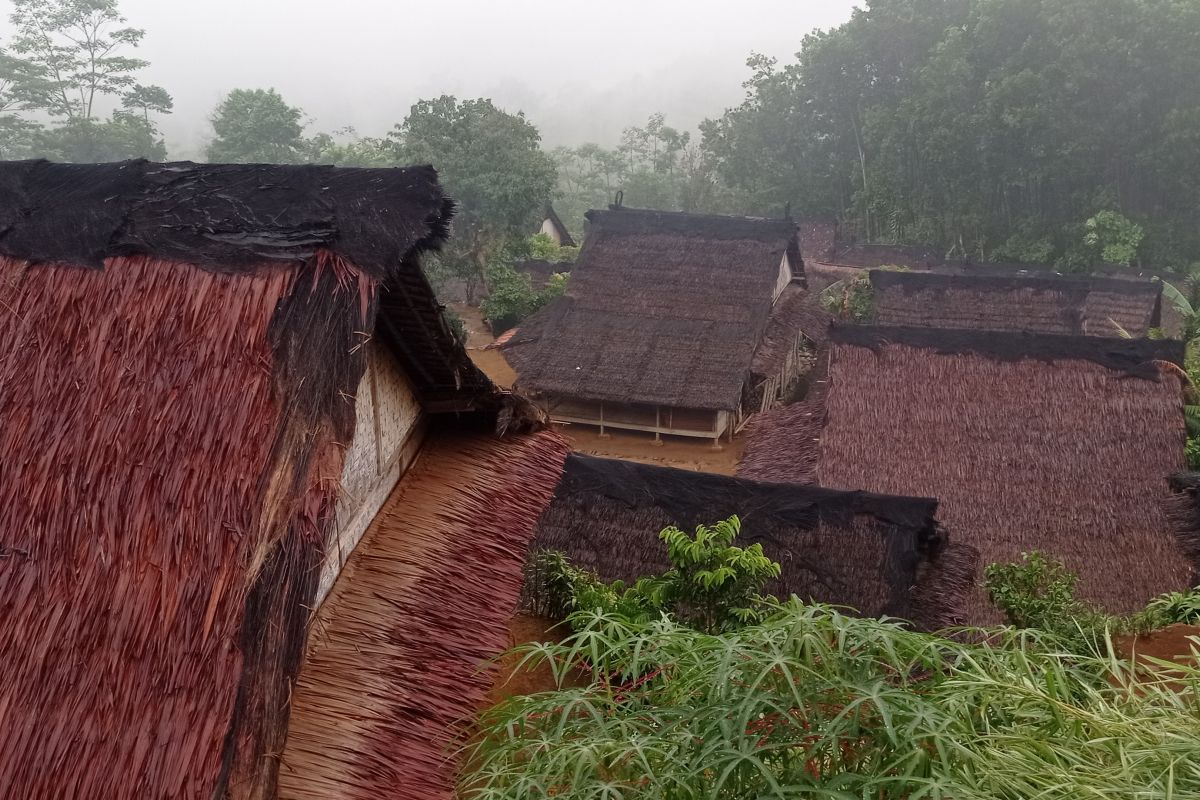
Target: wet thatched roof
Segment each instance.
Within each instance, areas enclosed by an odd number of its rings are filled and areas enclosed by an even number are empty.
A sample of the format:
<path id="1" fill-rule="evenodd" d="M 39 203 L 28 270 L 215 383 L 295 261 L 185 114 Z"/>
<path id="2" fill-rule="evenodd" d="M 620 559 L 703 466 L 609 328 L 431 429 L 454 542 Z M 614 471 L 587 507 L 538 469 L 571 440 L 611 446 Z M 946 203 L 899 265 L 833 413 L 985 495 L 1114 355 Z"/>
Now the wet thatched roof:
<path id="1" fill-rule="evenodd" d="M 443 241 L 451 207 L 431 168 L 372 170 L 250 165 L 150 164 L 68 165 L 0 162 L 0 442 L 6 478 L 0 482 L 0 592 L 4 621 L 0 631 L 0 717 L 8 746 L 0 750 L 0 797 L 271 797 L 287 726 L 288 704 L 334 523 L 345 451 L 355 431 L 355 401 L 373 332 L 390 343 L 428 411 L 490 407 L 489 413 L 454 417 L 485 425 L 500 397 L 448 331 L 417 258 Z"/>
<path id="2" fill-rule="evenodd" d="M 560 246 L 569 247 L 574 247 L 576 243 L 565 225 L 552 206 L 547 206 L 545 213 L 545 219 L 551 223 L 559 237 L 560 242 Z"/>
<path id="3" fill-rule="evenodd" d="M 539 290 L 548 286 L 552 277 L 557 274 L 570 272 L 573 265 L 569 262 L 554 262 L 538 259 L 528 259 L 515 262 L 513 266 L 516 271 L 529 276 L 532 287 Z"/>
<path id="4" fill-rule="evenodd" d="M 874 270 L 870 274 L 873 291 L 874 321 L 881 325 L 1112 336 L 1120 336 L 1122 330 L 1135 337 L 1145 336 L 1160 323 L 1161 283 L 1097 277 L 1070 277 L 1051 275 L 960 275 Z"/>
<path id="5" fill-rule="evenodd" d="M 575 565 L 594 570 L 605 580 L 632 580 L 670 568 L 658 532 L 672 524 L 688 530 L 736 515 L 742 520 L 741 546 L 760 543 L 768 556 L 782 564 L 782 575 L 769 589 L 776 594 L 852 607 L 867 615 L 893 615 L 935 627 L 954 621 L 959 610 L 953 581 L 945 576 L 974 566 L 971 554 L 956 548 L 947 554 L 944 534 L 934 520 L 937 503 L 931 500 L 758 483 L 729 477 L 572 454 L 553 500 L 539 522 L 531 548 L 563 551 Z"/>
<path id="6" fill-rule="evenodd" d="M 738 475 L 758 480 L 811 483 L 826 487 L 934 497 L 940 501 L 940 518 L 957 542 L 977 547 L 984 563 L 1014 559 L 1035 548 L 1061 558 L 1081 575 L 1081 595 L 1115 612 L 1135 609 L 1159 592 L 1188 585 L 1193 573 L 1177 528 L 1168 520 L 1166 477 L 1183 465 L 1184 424 L 1178 367 L 1184 353 L 1179 342 L 895 328 L 834 327 L 825 384 L 804 403 L 767 414 L 755 425 Z M 971 622 L 994 621 L 997 616 L 980 593 L 971 605 Z"/>
<path id="7" fill-rule="evenodd" d="M 736 409 L 753 357 L 772 312 L 773 293 L 784 253 L 790 253 L 794 270 L 801 273 L 795 226 L 790 220 L 713 216 L 616 208 L 589 212 L 590 230 L 565 295 L 526 323 L 506 348 L 523 388 L 586 399 L 710 409 Z"/>

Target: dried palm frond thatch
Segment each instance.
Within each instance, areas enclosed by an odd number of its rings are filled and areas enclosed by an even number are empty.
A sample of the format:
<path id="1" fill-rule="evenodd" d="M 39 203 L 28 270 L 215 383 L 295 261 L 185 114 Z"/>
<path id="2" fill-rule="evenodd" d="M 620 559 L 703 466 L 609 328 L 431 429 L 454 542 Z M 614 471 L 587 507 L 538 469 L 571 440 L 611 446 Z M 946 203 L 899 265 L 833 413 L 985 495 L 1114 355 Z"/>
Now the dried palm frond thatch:
<path id="1" fill-rule="evenodd" d="M 759 483 L 721 476 L 572 454 L 553 500 L 539 521 L 530 553 L 552 549 L 564 553 L 574 565 L 596 571 L 602 579 L 631 581 L 669 569 L 666 550 L 657 533 L 670 525 L 689 529 L 737 515 L 742 523 L 738 545 L 761 544 L 766 555 L 782 565 L 782 575 L 768 586 L 768 591 L 784 597 L 795 594 L 804 600 L 843 605 L 869 616 L 890 615 L 912 620 L 925 627 L 938 627 L 959 618 L 963 596 L 954 597 L 953 566 L 942 562 L 972 558 L 960 549 L 947 554 L 945 533 L 935 520 L 936 502 L 932 500 Z M 527 584 L 523 604 L 534 609 L 542 604 L 536 577 Z"/>
<path id="2" fill-rule="evenodd" d="M 507 623 L 518 602 L 525 549 L 540 510 L 546 505 L 566 454 L 566 443 L 554 434 L 544 433 L 519 439 L 441 438 L 402 481 L 372 525 L 315 620 L 308 656 L 291 701 L 291 726 L 280 769 L 279 797 L 287 800 L 338 798 L 425 800 L 453 797 L 456 737 L 486 697 L 495 672 L 488 664 L 508 643 Z"/>
<path id="3" fill-rule="evenodd" d="M 1022 551 L 1039 550 L 1055 556 L 1080 575 L 1081 597 L 1114 612 L 1132 611 L 1160 592 L 1189 585 L 1194 571 L 1178 531 L 1168 518 L 1166 477 L 1183 466 L 1184 423 L 1180 379 L 1157 364 L 1182 360 L 1182 345 L 1171 342 L 908 329 L 835 327 L 827 386 L 816 421 L 799 407 L 781 410 L 756 427 L 738 474 L 760 480 L 812 480 L 826 487 L 934 497 L 940 501 L 940 518 L 956 541 L 979 549 L 982 564 L 1015 559 Z M 970 623 L 992 622 L 999 618 L 980 591 L 970 605 Z M 804 455 L 812 452 L 816 440 L 816 470 Z"/>

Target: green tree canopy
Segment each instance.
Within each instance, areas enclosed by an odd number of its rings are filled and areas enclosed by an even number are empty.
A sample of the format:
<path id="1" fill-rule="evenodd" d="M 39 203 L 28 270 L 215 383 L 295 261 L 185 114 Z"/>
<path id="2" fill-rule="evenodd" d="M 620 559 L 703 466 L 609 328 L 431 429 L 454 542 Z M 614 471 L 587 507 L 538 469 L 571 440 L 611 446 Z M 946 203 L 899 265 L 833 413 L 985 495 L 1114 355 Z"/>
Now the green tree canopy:
<path id="1" fill-rule="evenodd" d="M 455 273 L 468 280 L 482 280 L 489 260 L 511 239 L 528 236 L 549 201 L 557 178 L 554 162 L 541 150 L 539 131 L 521 113 L 513 114 L 503 111 L 486 99 L 460 100 L 449 95 L 415 103 L 406 119 L 388 136 L 396 163 L 428 163 L 437 168 L 444 187 L 457 202 L 454 237 L 440 258 Z"/>
<path id="2" fill-rule="evenodd" d="M 238 163 L 295 163 L 300 161 L 304 147 L 302 118 L 303 113 L 299 108 L 288 105 L 282 96 L 273 89 L 236 89 L 230 92 L 215 109 L 211 118 L 214 137 L 207 150 L 207 158 L 213 162 Z"/>
<path id="3" fill-rule="evenodd" d="M 69 161 L 103 161 L 137 157 L 163 158 L 166 149 L 150 114 L 170 113 L 174 101 L 163 87 L 138 83 L 136 76 L 148 63 L 122 54 L 139 46 L 145 31 L 127 26 L 115 0 L 13 0 L 10 18 L 14 31 L 7 50 L 0 50 L 0 156 L 8 158 L 42 156 Z M 99 119 L 104 100 L 117 104 L 109 120 Z M 41 123 L 48 116 L 58 123 L 48 128 Z"/>
<path id="4" fill-rule="evenodd" d="M 1155 0 L 872 0 L 843 27 L 805 37 L 796 61 L 785 66 L 760 56 L 753 57 L 745 102 L 703 126 L 703 146 L 746 210 L 767 213 L 788 200 L 802 213 L 838 215 L 860 239 L 941 244 L 948 251 L 977 259 L 1094 260 L 1083 241 L 1082 222 L 1108 209 L 1145 228 L 1137 256 L 1157 264 L 1182 265 L 1200 242 L 1200 83 L 1185 77 L 1200 74 L 1200 4 Z"/>

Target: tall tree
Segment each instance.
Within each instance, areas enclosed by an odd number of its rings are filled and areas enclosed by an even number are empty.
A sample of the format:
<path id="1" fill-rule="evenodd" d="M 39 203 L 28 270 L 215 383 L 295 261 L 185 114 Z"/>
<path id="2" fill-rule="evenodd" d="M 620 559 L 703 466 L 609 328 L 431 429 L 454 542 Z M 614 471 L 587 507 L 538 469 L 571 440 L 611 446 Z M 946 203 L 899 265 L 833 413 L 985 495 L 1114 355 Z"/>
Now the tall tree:
<path id="1" fill-rule="evenodd" d="M 206 151 L 208 160 L 214 162 L 249 163 L 296 163 L 302 159 L 304 145 L 302 119 L 303 113 L 299 108 L 288 105 L 282 96 L 273 89 L 236 89 L 230 92 L 215 109 L 211 118 L 214 136 Z"/>
<path id="2" fill-rule="evenodd" d="M 1137 257 L 1156 264 L 1183 266 L 1200 247 L 1200 183 L 1195 146 L 1200 112 L 1200 84 L 1188 77 L 1200 73 L 1200 4 L 1144 0 L 872 0 L 841 27 L 805 38 L 796 61 L 785 66 L 755 56 L 745 102 L 703 126 L 703 147 L 748 210 L 765 212 L 783 200 L 805 213 L 838 214 L 847 230 L 864 239 L 941 244 L 947 252 L 982 259 L 1055 260 L 1069 267 L 1094 260 L 1084 244 L 1084 221 L 1110 209 L 1145 228 Z"/>
<path id="3" fill-rule="evenodd" d="M 539 131 L 521 113 L 513 114 L 503 111 L 486 99 L 460 100 L 450 95 L 415 103 L 406 119 L 388 135 L 397 163 L 428 163 L 436 167 L 449 194 L 458 202 L 454 225 L 455 235 L 441 255 L 442 263 L 471 286 L 483 282 L 488 263 L 510 240 L 526 238 L 551 197 L 556 178 L 555 164 L 541 148 Z"/>
<path id="4" fill-rule="evenodd" d="M 103 96 L 124 96 L 136 88 L 144 92 L 150 88 L 166 99 L 164 104 L 169 110 L 170 98 L 160 87 L 137 86 L 135 73 L 149 65 L 143 60 L 121 55 L 121 51 L 137 47 L 145 33 L 143 29 L 124 26 L 127 20 L 119 12 L 116 0 L 14 0 L 10 20 L 16 29 L 11 46 L 14 53 L 32 65 L 24 91 L 34 98 L 38 107 L 70 121 L 94 119 L 97 99 Z"/>
<path id="5" fill-rule="evenodd" d="M 0 51 L 0 155 L 7 157 L 40 155 L 68 161 L 112 160 L 135 157 L 163 158 L 166 150 L 150 114 L 170 113 L 173 98 L 161 87 L 137 83 L 136 75 L 148 62 L 121 54 L 138 46 L 145 31 L 127 26 L 115 0 L 14 0 L 10 18 L 14 32 L 8 51 Z M 108 121 L 100 118 L 102 102 L 117 105 Z M 38 119 L 47 115 L 58 122 L 47 130 Z"/>

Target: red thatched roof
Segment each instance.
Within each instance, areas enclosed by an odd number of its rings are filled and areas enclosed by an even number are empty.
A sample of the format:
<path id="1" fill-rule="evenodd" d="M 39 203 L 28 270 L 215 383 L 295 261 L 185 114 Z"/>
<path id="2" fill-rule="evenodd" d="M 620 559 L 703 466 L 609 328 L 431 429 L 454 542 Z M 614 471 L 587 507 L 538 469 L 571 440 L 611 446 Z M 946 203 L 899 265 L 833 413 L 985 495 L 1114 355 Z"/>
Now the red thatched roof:
<path id="1" fill-rule="evenodd" d="M 1161 369 L 1158 364 L 1182 361 L 1182 345 L 1170 342 L 892 328 L 834 327 L 826 385 L 808 402 L 766 415 L 754 428 L 739 474 L 756 480 L 816 482 L 825 487 L 936 497 L 952 539 L 979 549 L 983 564 L 1012 559 L 1035 548 L 1061 558 L 1081 575 L 1082 596 L 1116 612 L 1135 609 L 1159 592 L 1189 585 L 1195 575 L 1178 530 L 1168 519 L 1166 477 L 1183 464 L 1184 425 L 1178 368 Z M 970 608 L 973 623 L 996 620 L 995 613 L 980 594 Z"/>
<path id="2" fill-rule="evenodd" d="M 603 579 L 631 581 L 670 569 L 658 533 L 672 524 L 689 530 L 737 515 L 743 524 L 739 545 L 761 544 L 766 555 L 782 564 L 782 574 L 768 589 L 776 595 L 847 606 L 867 615 L 892 615 L 935 628 L 959 620 L 965 588 L 947 577 L 975 565 L 973 554 L 960 548 L 947 552 L 945 535 L 934 519 L 937 503 L 933 500 L 770 484 L 728 477 L 572 454 L 553 498 L 540 520 L 530 550 L 559 550 L 578 566 L 596 571 Z M 539 608 L 536 574 L 526 588 L 525 605 Z"/>
<path id="3" fill-rule="evenodd" d="M 506 440 L 458 435 L 440 436 L 405 477 L 372 525 L 313 624 L 306 663 L 291 700 L 291 725 L 280 771 L 280 794 L 290 800 L 376 800 L 451 800 L 454 796 L 454 754 L 471 713 L 482 705 L 494 677 L 491 659 L 508 646 L 507 623 L 518 602 L 526 546 L 539 512 L 549 500 L 561 470 L 567 443 L 552 433 Z"/>
<path id="4" fill-rule="evenodd" d="M 523 388 L 580 398 L 711 409 L 736 409 L 755 352 L 772 311 L 773 292 L 784 253 L 791 253 L 793 268 L 800 273 L 795 224 L 789 220 L 710 216 L 616 208 L 587 213 L 591 226 L 565 295 L 525 324 L 507 347 L 521 350 L 512 359 Z"/>
<path id="5" fill-rule="evenodd" d="M 882 325 L 1113 336 L 1120 336 L 1122 330 L 1133 336 L 1145 336 L 1160 323 L 1161 283 L 1097 277 L 1070 277 L 1050 275 L 960 275 L 874 270 L 870 274 L 873 291 L 874 321 Z"/>
<path id="6" fill-rule="evenodd" d="M 0 797 L 271 797 L 287 726 L 288 704 L 338 497 L 343 452 L 353 433 L 355 398 L 372 330 L 390 343 L 428 410 L 496 409 L 502 401 L 450 334 L 416 258 L 443 239 L 451 206 L 430 168 L 385 170 L 176 164 L 61 165 L 27 162 L 0 164 L 0 447 L 6 465 L 0 491 L 5 533 L 0 538 L 0 659 L 6 672 L 0 686 Z"/>

